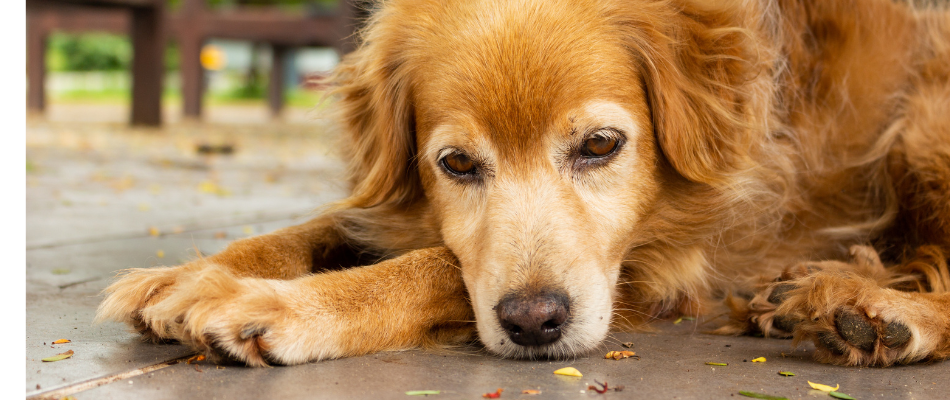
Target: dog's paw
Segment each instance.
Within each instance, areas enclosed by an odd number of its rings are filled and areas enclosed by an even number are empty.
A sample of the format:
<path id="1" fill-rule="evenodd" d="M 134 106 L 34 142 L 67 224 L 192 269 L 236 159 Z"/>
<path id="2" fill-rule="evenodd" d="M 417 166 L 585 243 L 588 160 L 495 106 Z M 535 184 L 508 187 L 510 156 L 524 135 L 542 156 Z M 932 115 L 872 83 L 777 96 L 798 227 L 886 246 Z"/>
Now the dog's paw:
<path id="1" fill-rule="evenodd" d="M 97 309 L 96 322 L 109 320 L 126 323 L 142 334 L 144 340 L 155 343 L 162 343 L 173 342 L 178 339 L 169 331 L 163 327 L 153 326 L 143 319 L 142 314 L 143 309 L 164 299 L 182 276 L 195 270 L 192 266 L 180 266 L 178 267 L 143 268 L 128 269 L 120 272 L 117 280 L 104 290 L 105 297 Z"/>
<path id="2" fill-rule="evenodd" d="M 794 336 L 796 343 L 805 340 L 814 342 L 817 349 L 815 357 L 822 362 L 855 366 L 885 366 L 897 363 L 911 363 L 927 358 L 937 349 L 947 331 L 946 317 L 941 315 L 939 307 L 924 295 L 880 287 L 875 280 L 853 272 L 821 271 L 795 280 L 775 283 L 769 287 L 767 300 L 775 308 L 759 323 L 774 333 Z"/>
<path id="3" fill-rule="evenodd" d="M 142 318 L 148 325 L 165 329 L 185 344 L 201 352 L 214 362 L 237 361 L 252 366 L 265 366 L 271 364 L 289 365 L 342 356 L 337 340 L 343 336 L 333 330 L 335 326 L 329 313 L 323 312 L 312 296 L 297 291 L 294 281 L 286 281 L 236 277 L 219 268 L 208 268 L 200 271 L 179 282 L 162 300 L 146 307 L 142 312 Z"/>

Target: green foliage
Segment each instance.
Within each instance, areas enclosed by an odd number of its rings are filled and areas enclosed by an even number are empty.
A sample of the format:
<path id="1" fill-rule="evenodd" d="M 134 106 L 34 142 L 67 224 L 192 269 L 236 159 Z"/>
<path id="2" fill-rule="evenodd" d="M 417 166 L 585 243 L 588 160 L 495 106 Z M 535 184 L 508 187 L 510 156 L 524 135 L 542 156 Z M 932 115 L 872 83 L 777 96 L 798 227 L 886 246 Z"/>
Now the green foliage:
<path id="1" fill-rule="evenodd" d="M 54 34 L 50 36 L 48 48 L 48 67 L 54 71 L 64 71 L 121 70 L 129 68 L 132 56 L 132 49 L 128 38 L 123 36 L 107 34 L 92 34 L 76 35 Z"/>

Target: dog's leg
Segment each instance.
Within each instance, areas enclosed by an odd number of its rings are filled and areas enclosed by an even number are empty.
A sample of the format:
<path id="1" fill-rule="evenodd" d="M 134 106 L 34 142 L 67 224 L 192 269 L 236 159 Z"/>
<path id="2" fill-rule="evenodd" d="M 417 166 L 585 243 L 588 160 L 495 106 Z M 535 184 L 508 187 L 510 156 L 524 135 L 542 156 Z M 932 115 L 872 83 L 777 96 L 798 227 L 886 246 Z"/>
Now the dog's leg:
<path id="1" fill-rule="evenodd" d="M 748 303 L 750 320 L 768 336 L 786 337 L 794 336 L 796 342 L 806 340 L 813 341 L 817 348 L 816 357 L 819 361 L 845 365 L 887 366 L 896 363 L 908 363 L 929 359 L 942 359 L 950 356 L 950 295 L 947 291 L 948 275 L 946 262 L 941 252 L 934 247 L 920 249 L 917 259 L 901 266 L 885 269 L 872 248 L 864 246 L 853 246 L 851 263 L 835 262 L 807 263 L 786 269 L 780 281 L 771 284 Z"/>
<path id="2" fill-rule="evenodd" d="M 138 268 L 122 271 L 118 280 L 103 291 L 107 295 L 98 308 L 96 321 L 111 320 L 128 323 L 143 335 L 146 340 L 157 342 L 173 341 L 179 339 L 172 332 L 165 329 L 168 325 L 164 323 L 160 329 L 147 323 L 142 317 L 143 309 L 159 302 L 169 295 L 181 281 L 209 269 L 216 269 L 235 277 L 247 277 L 273 279 L 293 279 L 309 273 L 360 265 L 360 253 L 349 244 L 340 230 L 340 223 L 331 215 L 323 215 L 303 224 L 282 229 L 272 233 L 240 240 L 233 242 L 223 251 L 212 256 L 204 257 L 177 267 Z"/>
<path id="3" fill-rule="evenodd" d="M 295 364 L 324 359 L 365 354 L 385 350 L 456 343 L 472 339 L 474 331 L 474 316 L 464 287 L 456 258 L 446 248 L 429 248 L 415 251 L 374 265 L 322 273 L 291 280 L 240 278 L 222 268 L 209 268 L 177 282 L 174 290 L 160 301 L 145 307 L 141 313 L 141 319 L 155 330 L 165 331 L 215 360 L 230 359 L 256 366 L 270 364 Z"/>

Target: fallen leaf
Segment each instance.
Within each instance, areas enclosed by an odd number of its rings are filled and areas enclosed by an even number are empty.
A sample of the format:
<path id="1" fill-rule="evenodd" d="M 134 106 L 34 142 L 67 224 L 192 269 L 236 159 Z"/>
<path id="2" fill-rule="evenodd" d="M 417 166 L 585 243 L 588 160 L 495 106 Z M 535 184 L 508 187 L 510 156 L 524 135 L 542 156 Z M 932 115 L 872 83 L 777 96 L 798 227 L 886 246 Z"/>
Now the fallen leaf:
<path id="1" fill-rule="evenodd" d="M 713 362 L 707 362 L 704 364 L 708 365 L 717 366 L 728 366 L 728 364 L 727 363 Z"/>
<path id="2" fill-rule="evenodd" d="M 192 364 L 195 362 L 202 361 L 206 359 L 205 355 L 199 354 L 194 356 L 193 356 L 186 360 L 187 365 L 188 364 Z"/>
<path id="3" fill-rule="evenodd" d="M 69 358 L 73 356 L 74 352 L 73 350 L 68 350 L 68 351 L 56 355 L 51 357 L 45 358 L 42 359 L 43 362 L 51 362 L 60 361 Z"/>
<path id="4" fill-rule="evenodd" d="M 166 253 L 162 250 L 157 250 L 156 252 L 156 256 L 159 258 L 164 258 L 165 254 Z"/>
<path id="5" fill-rule="evenodd" d="M 828 393 L 828 394 L 833 397 L 840 399 L 847 400 L 856 400 L 856 399 L 846 394 L 835 391 L 832 391 Z"/>
<path id="6" fill-rule="evenodd" d="M 53 341 L 52 344 L 62 344 L 69 343 L 72 341 L 68 339 L 58 339 L 60 340 Z"/>
<path id="7" fill-rule="evenodd" d="M 788 400 L 786 397 L 774 396 L 758 393 L 746 391 L 740 391 L 739 394 L 744 396 L 758 399 L 769 400 Z"/>
<path id="8" fill-rule="evenodd" d="M 784 376 L 788 377 L 791 376 L 795 376 L 795 373 L 787 371 L 779 371 L 778 374 Z"/>
<path id="9" fill-rule="evenodd" d="M 609 351 L 604 358 L 607 359 L 611 359 L 618 360 L 631 357 L 635 357 L 639 360 L 639 356 L 636 356 L 635 352 L 629 351 Z"/>
<path id="10" fill-rule="evenodd" d="M 153 226 L 148 229 L 149 235 L 154 236 L 159 236 L 161 235 L 161 231 L 156 227 Z"/>
<path id="11" fill-rule="evenodd" d="M 675 325 L 680 324 L 683 320 L 683 318 L 681 317 L 677 319 L 672 323 Z"/>
<path id="12" fill-rule="evenodd" d="M 766 358 L 764 357 L 759 357 L 752 359 L 751 362 L 766 362 Z"/>
<path id="13" fill-rule="evenodd" d="M 576 368 L 570 367 L 565 367 L 567 368 L 562 368 L 555 371 L 554 370 L 554 374 L 566 376 L 582 377 L 583 376 Z"/>
<path id="14" fill-rule="evenodd" d="M 499 398 L 504 390 L 502 388 L 498 388 L 495 393 L 486 393 L 481 396 L 484 398 L 488 398 L 492 399 Z"/>
<path id="15" fill-rule="evenodd" d="M 436 395 L 440 394 L 440 390 L 417 390 L 415 391 L 408 391 L 404 393 L 407 395 L 413 396 L 430 395 Z"/>
<path id="16" fill-rule="evenodd" d="M 840 387 L 840 385 L 837 385 L 833 388 L 827 385 L 819 384 L 808 381 L 808 384 L 814 389 L 815 389 L 827 392 L 837 391 Z"/>
<path id="17" fill-rule="evenodd" d="M 541 391 L 539 390 L 534 390 L 530 389 L 528 390 L 524 390 L 523 389 L 522 394 L 533 395 L 537 395 L 541 394 Z"/>

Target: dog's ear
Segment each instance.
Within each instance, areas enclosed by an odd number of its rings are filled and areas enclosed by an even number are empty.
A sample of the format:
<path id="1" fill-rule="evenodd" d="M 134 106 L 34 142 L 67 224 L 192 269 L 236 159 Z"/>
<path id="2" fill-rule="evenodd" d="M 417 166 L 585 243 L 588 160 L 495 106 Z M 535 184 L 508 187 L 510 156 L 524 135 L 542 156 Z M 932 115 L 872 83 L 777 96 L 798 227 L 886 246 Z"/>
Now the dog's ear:
<path id="1" fill-rule="evenodd" d="M 408 203 L 421 192 L 418 174 L 414 173 L 413 155 L 415 151 L 413 111 L 409 98 L 410 94 L 406 77 L 400 75 L 400 68 L 394 57 L 392 48 L 386 49 L 383 44 L 369 42 L 346 56 L 336 68 L 329 79 L 334 87 L 332 92 L 337 98 L 334 106 L 337 119 L 342 125 L 344 149 L 349 157 L 349 176 L 353 191 L 345 203 L 351 207 L 366 208 L 384 204 L 397 205 Z"/>
<path id="2" fill-rule="evenodd" d="M 759 90 L 755 79 L 759 73 L 761 62 L 755 36 L 748 31 L 737 27 L 737 19 L 744 17 L 735 8 L 703 9 L 681 5 L 674 9 L 667 8 L 665 1 L 652 10 L 639 9 L 634 14 L 634 20 L 628 23 L 628 41 L 638 54 L 653 116 L 654 128 L 663 152 L 675 169 L 689 180 L 709 184 L 722 183 L 731 173 L 750 167 L 751 161 L 749 155 L 753 129 L 763 116 L 757 110 L 754 98 Z"/>

